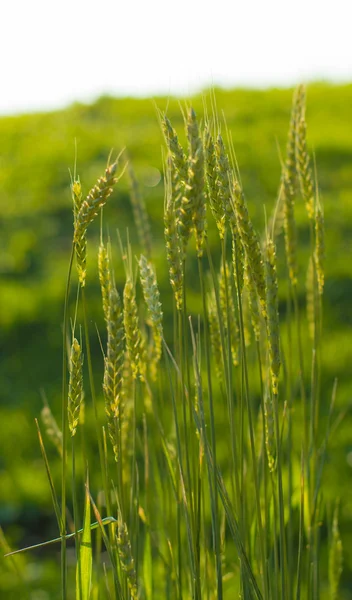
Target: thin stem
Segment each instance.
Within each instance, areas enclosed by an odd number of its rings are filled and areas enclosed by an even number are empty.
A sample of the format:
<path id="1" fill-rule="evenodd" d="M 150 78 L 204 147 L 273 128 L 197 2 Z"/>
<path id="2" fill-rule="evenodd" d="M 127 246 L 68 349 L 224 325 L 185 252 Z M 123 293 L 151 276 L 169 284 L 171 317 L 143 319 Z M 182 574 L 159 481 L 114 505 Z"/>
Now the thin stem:
<path id="1" fill-rule="evenodd" d="M 222 568 L 221 561 L 220 538 L 218 503 L 217 480 L 216 436 L 215 431 L 215 422 L 213 401 L 210 354 L 210 344 L 206 316 L 206 300 L 203 277 L 203 271 L 202 260 L 201 258 L 198 259 L 199 275 L 203 305 L 204 325 L 204 335 L 206 354 L 206 362 L 208 387 L 210 418 L 210 431 L 211 445 L 213 457 L 213 462 L 212 483 L 210 483 L 210 492 L 212 504 L 212 516 L 213 532 L 217 579 L 217 594 L 218 600 L 222 600 L 223 595 L 222 586 Z"/>
<path id="2" fill-rule="evenodd" d="M 61 572 L 62 600 L 66 600 L 67 596 L 67 567 L 66 544 L 66 483 L 67 461 L 67 410 L 68 404 L 67 381 L 67 342 L 66 338 L 68 326 L 68 305 L 71 277 L 74 254 L 74 243 L 72 245 L 66 285 L 64 305 L 63 334 L 63 344 L 62 399 L 62 463 L 61 486 L 61 526 Z"/>

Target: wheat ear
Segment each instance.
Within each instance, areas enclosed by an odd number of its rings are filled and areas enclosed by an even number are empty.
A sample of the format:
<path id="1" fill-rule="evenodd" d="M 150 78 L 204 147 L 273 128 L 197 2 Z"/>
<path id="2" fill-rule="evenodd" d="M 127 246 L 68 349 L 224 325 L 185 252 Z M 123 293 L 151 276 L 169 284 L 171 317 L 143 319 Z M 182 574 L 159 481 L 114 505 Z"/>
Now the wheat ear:
<path id="1" fill-rule="evenodd" d="M 142 341 L 139 323 L 138 312 L 135 291 L 135 287 L 129 275 L 125 284 L 123 297 L 124 301 L 124 322 L 126 341 L 126 345 L 131 365 L 132 374 L 134 379 L 137 379 L 138 375 L 143 379 L 144 378 L 145 366 L 142 361 Z"/>
<path id="2" fill-rule="evenodd" d="M 246 258 L 251 275 L 255 284 L 259 298 L 263 316 L 266 317 L 266 288 L 264 272 L 264 265 L 262 253 L 258 237 L 250 220 L 244 195 L 239 182 L 234 180 L 232 190 L 232 198 L 235 209 L 239 234 L 245 253 Z"/>
<path id="3" fill-rule="evenodd" d="M 276 255 L 274 243 L 271 238 L 268 237 L 265 252 L 265 263 L 267 307 L 267 329 L 269 352 L 271 380 L 272 391 L 273 395 L 278 395 L 278 382 L 281 364 L 280 351 L 279 317 L 278 310 L 278 286 L 276 268 Z"/>
<path id="4" fill-rule="evenodd" d="M 105 321 L 108 322 L 109 316 L 109 300 L 111 288 L 111 280 L 110 263 L 108 251 L 104 244 L 102 242 L 99 247 L 98 256 L 98 266 L 99 278 L 101 289 L 103 310 L 104 314 Z"/>
<path id="5" fill-rule="evenodd" d="M 325 239 L 324 222 L 324 218 L 323 211 L 319 203 L 317 203 L 315 215 L 315 250 L 314 254 L 318 284 L 319 295 L 322 295 L 324 286 L 324 272 L 325 250 Z"/>
<path id="6" fill-rule="evenodd" d="M 222 200 L 219 193 L 219 188 L 217 184 L 217 165 L 215 148 L 213 138 L 207 125 L 205 130 L 204 137 L 205 170 L 208 197 L 211 210 L 219 232 L 220 240 L 224 239 L 225 233 L 225 215 Z"/>
<path id="7" fill-rule="evenodd" d="M 88 226 L 94 219 L 97 215 L 99 211 L 106 203 L 113 190 L 113 185 L 117 182 L 116 173 L 118 162 L 116 161 L 106 168 L 104 176 L 99 178 L 95 186 L 91 189 L 86 198 L 82 203 L 75 220 L 74 243 L 77 245 L 85 234 Z"/>
<path id="8" fill-rule="evenodd" d="M 108 420 L 108 430 L 116 461 L 119 461 L 119 441 L 122 417 L 123 413 L 122 390 L 122 382 L 124 363 L 124 318 L 121 300 L 115 286 L 113 286 L 110 292 L 109 299 L 107 325 L 108 338 L 107 343 L 107 352 L 105 360 L 103 387 L 105 402 L 105 408 Z"/>
<path id="9" fill-rule="evenodd" d="M 142 255 L 140 258 L 139 263 L 140 278 L 143 291 L 144 298 L 147 305 L 149 317 L 152 329 L 153 337 L 153 342 L 151 366 L 151 371 L 153 379 L 156 379 L 157 366 L 162 354 L 162 339 L 163 335 L 162 320 L 163 315 L 160 300 L 160 296 L 155 271 L 150 262 Z"/>
<path id="10" fill-rule="evenodd" d="M 177 227 L 177 221 L 175 203 L 171 179 L 171 158 L 168 162 L 166 174 L 164 220 L 164 231 L 167 259 L 169 270 L 169 274 L 170 282 L 174 292 L 176 306 L 178 310 L 182 310 L 183 294 L 183 273 L 181 256 L 181 252 Z"/>
<path id="11" fill-rule="evenodd" d="M 79 281 L 81 287 L 85 287 L 86 275 L 86 260 L 87 244 L 85 232 L 77 241 L 75 245 L 76 264 Z M 79 213 L 83 202 L 83 198 L 81 185 L 80 181 L 77 180 L 73 182 L 71 189 L 73 202 L 74 222 L 74 227 L 76 227 L 77 219 Z"/>
<path id="12" fill-rule="evenodd" d="M 133 600 L 137 600 L 138 596 L 137 581 L 137 576 L 135 566 L 134 558 L 133 558 L 130 540 L 126 523 L 121 520 L 119 520 L 117 532 L 117 547 L 121 568 L 126 574 L 130 595 Z"/>
<path id="13" fill-rule="evenodd" d="M 301 114 L 297 115 L 296 148 L 296 154 L 297 168 L 302 196 L 305 202 L 307 213 L 310 220 L 314 220 L 314 195 L 312 170 L 310 164 L 310 160 L 307 148 L 307 128 L 305 116 L 305 94 L 302 98 Z"/>
<path id="14" fill-rule="evenodd" d="M 187 130 L 189 146 L 189 157 L 188 180 L 189 196 L 193 199 L 191 200 L 192 208 L 192 219 L 196 240 L 196 249 L 198 257 L 202 257 L 203 253 L 204 244 L 206 237 L 206 201 L 204 183 L 205 174 L 204 165 L 204 157 L 203 142 L 199 132 L 199 129 L 195 111 L 191 108 L 189 112 L 187 123 Z"/>
<path id="15" fill-rule="evenodd" d="M 83 356 L 81 351 L 81 347 L 76 338 L 74 338 L 71 348 L 70 358 L 68 400 L 68 422 L 72 438 L 75 435 L 77 426 L 79 422 L 79 419 L 81 404 L 83 397 L 83 376 L 82 372 L 83 362 Z"/>
<path id="16" fill-rule="evenodd" d="M 58 426 L 56 421 L 54 417 L 48 404 L 45 404 L 41 411 L 41 418 L 48 436 L 51 440 L 59 452 L 60 456 L 62 456 L 62 433 Z"/>

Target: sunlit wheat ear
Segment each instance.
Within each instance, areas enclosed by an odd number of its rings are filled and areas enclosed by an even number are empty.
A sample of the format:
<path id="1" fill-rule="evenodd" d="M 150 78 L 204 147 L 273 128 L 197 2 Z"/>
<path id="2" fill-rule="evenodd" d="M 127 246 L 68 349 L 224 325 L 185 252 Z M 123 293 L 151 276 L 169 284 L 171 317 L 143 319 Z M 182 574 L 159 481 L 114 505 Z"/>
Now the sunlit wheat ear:
<path id="1" fill-rule="evenodd" d="M 324 218 L 323 211 L 319 203 L 317 203 L 315 215 L 315 250 L 314 254 L 319 293 L 321 295 L 323 294 L 324 282 L 324 272 L 325 250 L 325 239 L 324 222 Z"/>
<path id="2" fill-rule="evenodd" d="M 170 120 L 164 115 L 161 120 L 162 129 L 165 137 L 166 144 L 170 153 L 174 166 L 180 177 L 182 181 L 186 182 L 188 177 L 188 167 L 187 158 L 183 149 L 178 139 L 177 134 L 175 130 L 172 126 Z"/>
<path id="3" fill-rule="evenodd" d="M 190 183 L 194 178 L 194 173 L 192 167 L 192 162 L 190 156 L 187 156 L 187 176 L 179 207 L 176 212 L 177 218 L 178 231 L 180 240 L 181 256 L 183 262 L 186 258 L 187 248 L 190 237 L 194 227 L 193 222 L 195 202 L 195 191 L 197 194 L 197 190 L 191 188 Z M 190 155 L 192 151 L 190 138 L 188 130 L 190 117 L 189 116 L 186 125 L 188 138 L 189 154 Z"/>
<path id="4" fill-rule="evenodd" d="M 144 200 L 142 195 L 134 172 L 130 164 L 128 165 L 128 173 L 130 180 L 130 198 L 139 241 L 142 248 L 148 259 L 151 257 L 152 241 L 149 221 Z"/>
<path id="5" fill-rule="evenodd" d="M 49 437 L 57 449 L 60 455 L 62 456 L 62 433 L 58 426 L 56 421 L 54 417 L 48 404 L 46 404 L 41 411 L 41 418 L 44 425 L 47 436 Z"/>
<path id="6" fill-rule="evenodd" d="M 234 210 L 232 192 L 233 170 L 221 134 L 218 134 L 215 146 L 216 156 L 217 185 L 219 198 L 221 201 L 224 215 L 229 224 L 232 236 L 233 248 L 233 264 L 236 284 L 241 292 L 243 285 L 243 266 L 244 254 L 243 247 L 239 233 L 236 213 Z"/>
<path id="7" fill-rule="evenodd" d="M 305 107 L 303 103 L 301 111 L 301 115 L 297 117 L 296 146 L 296 157 L 301 193 L 304 200 L 309 220 L 314 220 L 314 199 L 313 178 L 307 146 L 306 132 L 307 128 L 305 117 Z"/>
<path id="8" fill-rule="evenodd" d="M 123 297 L 124 299 L 124 322 L 126 342 L 126 346 L 130 360 L 133 378 L 136 379 L 139 375 L 142 379 L 146 368 L 145 367 L 142 362 L 141 351 L 141 344 L 142 342 L 139 324 L 138 312 L 134 285 L 131 279 L 128 277 L 125 284 Z"/>
<path id="9" fill-rule="evenodd" d="M 308 264 L 306 280 L 306 307 L 308 326 L 309 335 L 311 340 L 314 340 L 315 328 L 315 300 L 316 292 L 315 277 L 314 258 L 310 257 Z"/>
<path id="10" fill-rule="evenodd" d="M 274 410 L 272 398 L 270 393 L 267 390 L 264 395 L 264 418 L 265 440 L 266 451 L 269 471 L 271 472 L 274 471 L 276 462 L 276 449 L 274 427 Z"/>
<path id="11" fill-rule="evenodd" d="M 108 324 L 109 316 L 109 300 L 111 288 L 111 280 L 110 263 L 108 251 L 104 244 L 102 242 L 99 247 L 98 256 L 98 266 L 99 278 L 101 289 L 103 310 L 105 320 Z"/>
<path id="12" fill-rule="evenodd" d="M 81 404 L 83 397 L 83 375 L 82 371 L 83 363 L 83 356 L 81 351 L 81 347 L 76 338 L 74 338 L 71 348 L 70 359 L 69 387 L 68 392 L 68 420 L 71 436 L 75 435 L 77 426 L 79 422 Z"/>
<path id="13" fill-rule="evenodd" d="M 113 185 L 117 182 L 117 178 L 115 176 L 118 164 L 117 161 L 106 168 L 104 176 L 100 177 L 95 186 L 91 189 L 86 198 L 82 203 L 75 220 L 74 243 L 79 244 L 86 231 L 88 226 L 94 219 L 97 215 L 99 211 L 106 203 L 113 190 Z"/>
<path id="14" fill-rule="evenodd" d="M 231 227 L 232 239 L 232 264 L 236 286 L 240 294 L 243 288 L 244 282 L 244 268 L 245 254 L 244 249 L 237 225 L 235 227 Z"/>
<path id="15" fill-rule="evenodd" d="M 164 222 L 164 230 L 165 242 L 170 281 L 174 293 L 177 310 L 182 310 L 183 292 L 183 273 L 181 256 L 181 252 L 177 227 L 177 223 L 175 207 L 172 196 L 171 181 L 171 167 L 169 163 L 165 176 L 166 182 L 165 191 Z"/>
<path id="16" fill-rule="evenodd" d="M 182 201 L 182 198 L 187 197 L 188 165 L 188 159 L 178 139 L 177 133 L 166 116 L 162 116 L 161 123 L 168 151 L 169 159 L 168 164 L 168 168 L 170 171 L 170 183 L 174 207 L 175 213 L 178 219 L 178 217 Z"/>
<path id="17" fill-rule="evenodd" d="M 263 316 L 266 317 L 266 289 L 264 271 L 264 265 L 262 253 L 258 237 L 254 229 L 248 214 L 248 210 L 242 189 L 237 181 L 233 181 L 232 192 L 232 198 L 235 209 L 239 234 L 245 253 L 245 255 L 251 275 L 255 284 L 258 295 Z"/>
<path id="18" fill-rule="evenodd" d="M 143 256 L 141 256 L 139 262 L 139 267 L 140 277 L 144 298 L 147 305 L 149 318 L 152 330 L 153 338 L 153 343 L 151 361 L 151 371 L 154 381 L 156 378 L 156 371 L 162 352 L 162 340 L 163 334 L 162 319 L 163 315 L 160 300 L 160 296 L 155 272 L 153 267 L 149 261 Z"/>
<path id="19" fill-rule="evenodd" d="M 331 600 L 337 600 L 339 597 L 339 585 L 343 567 L 343 553 L 342 544 L 338 524 L 338 505 L 337 505 L 334 512 L 332 527 L 330 551 L 329 554 L 329 571 L 330 593 Z"/>
<path id="20" fill-rule="evenodd" d="M 239 362 L 239 332 L 234 303 L 234 297 L 231 273 L 228 265 L 226 262 L 226 278 L 225 276 L 223 264 L 221 267 L 219 277 L 219 295 L 221 314 L 222 312 L 221 318 L 223 319 L 226 332 L 230 339 L 232 359 L 234 366 L 238 366 Z"/>
<path id="21" fill-rule="evenodd" d="M 205 171 L 209 204 L 219 232 L 220 239 L 224 239 L 225 233 L 225 215 L 222 200 L 219 193 L 219 188 L 217 184 L 216 153 L 213 139 L 208 126 L 205 128 L 204 139 Z"/>
<path id="22" fill-rule="evenodd" d="M 121 458 L 123 471 L 126 472 L 128 468 L 128 463 L 132 448 L 132 438 L 130 434 L 131 430 L 134 405 L 134 379 L 132 373 L 131 363 L 127 351 L 125 351 L 124 356 L 123 371 L 122 382 L 121 397 L 123 408 L 123 418 L 120 425 L 121 431 Z"/>
<path id="23" fill-rule="evenodd" d="M 303 88 L 299 87 L 294 94 L 287 144 L 286 159 L 285 163 L 282 169 L 281 184 L 281 191 L 283 206 L 284 221 L 283 219 L 285 239 L 285 246 L 290 280 L 293 286 L 297 286 L 297 236 L 294 209 L 297 186 L 296 151 L 296 143 L 297 123 L 301 116 L 304 99 Z"/>
<path id="24" fill-rule="evenodd" d="M 258 343 L 260 339 L 260 314 L 258 306 L 258 297 L 256 289 L 250 269 L 249 268 L 248 261 L 246 258 L 244 268 L 244 284 L 247 294 L 248 307 L 250 316 L 251 323 L 255 338 Z"/>
<path id="25" fill-rule="evenodd" d="M 198 257 L 202 257 L 204 244 L 206 236 L 206 207 L 205 184 L 205 176 L 204 157 L 203 142 L 200 134 L 196 114 L 191 107 L 187 121 L 187 132 L 189 147 L 188 187 L 189 189 L 189 195 L 192 199 L 192 219 L 196 240 L 196 249 Z"/>
<path id="26" fill-rule="evenodd" d="M 122 391 L 122 383 L 124 363 L 124 318 L 121 299 L 114 285 L 110 291 L 108 308 L 107 331 L 108 335 L 104 374 L 103 387 L 105 403 L 105 408 L 108 420 L 108 430 L 116 461 L 119 459 L 119 444 L 118 442 L 123 412 Z"/>
<path id="27" fill-rule="evenodd" d="M 76 243 L 75 246 L 76 264 L 79 281 L 81 287 L 85 287 L 86 275 L 86 253 L 87 245 L 86 236 L 84 233 Z M 80 211 L 83 202 L 83 198 L 81 184 L 78 180 L 73 182 L 71 189 L 72 193 L 73 206 L 74 218 L 74 226 L 76 229 L 76 224 L 78 215 Z"/>
<path id="28" fill-rule="evenodd" d="M 134 558 L 133 558 L 130 540 L 126 523 L 119 519 L 117 531 L 117 548 L 121 567 L 126 575 L 130 596 L 133 600 L 137 600 L 138 596 L 137 581 L 137 577 Z"/>
<path id="29" fill-rule="evenodd" d="M 296 145 L 296 140 L 298 124 L 304 111 L 305 93 L 304 85 L 303 87 L 302 85 L 297 87 L 294 93 L 293 98 L 290 119 L 289 129 L 287 139 L 286 150 L 285 169 L 289 186 L 290 186 L 292 195 L 295 196 L 297 189 L 298 182 L 297 179 Z"/>
<path id="30" fill-rule="evenodd" d="M 284 170 L 282 174 L 282 191 L 284 207 L 284 228 L 285 246 L 288 270 L 290 279 L 293 286 L 297 286 L 297 274 L 298 270 L 297 265 L 297 238 L 296 225 L 294 211 L 294 195 L 292 187 L 290 183 L 288 173 Z"/>
<path id="31" fill-rule="evenodd" d="M 276 267 L 276 255 L 274 242 L 268 237 L 265 250 L 265 269 L 267 297 L 267 331 L 269 351 L 270 366 L 271 384 L 273 396 L 278 394 L 278 383 L 281 363 L 280 352 L 280 336 L 279 325 L 278 302 L 278 287 Z"/>
<path id="32" fill-rule="evenodd" d="M 252 342 L 252 332 L 253 328 L 251 312 L 250 305 L 249 296 L 249 292 L 245 284 L 242 293 L 242 299 L 241 297 L 242 305 L 243 331 L 244 335 L 244 339 L 245 347 L 249 347 Z"/>
<path id="33" fill-rule="evenodd" d="M 216 161 L 216 170 L 217 176 L 216 183 L 218 190 L 218 194 L 221 201 L 225 216 L 231 224 L 235 219 L 235 215 L 232 209 L 230 184 L 232 177 L 232 172 L 229 159 L 225 147 L 221 134 L 218 134 L 215 145 Z"/>
<path id="34" fill-rule="evenodd" d="M 214 290 L 212 293 L 208 293 L 207 298 L 207 312 L 209 325 L 211 346 L 212 353 L 214 357 L 216 373 L 218 379 L 222 382 L 223 376 L 223 366 L 221 345 L 221 341 L 220 328 L 218 316 L 216 308 L 216 302 Z"/>

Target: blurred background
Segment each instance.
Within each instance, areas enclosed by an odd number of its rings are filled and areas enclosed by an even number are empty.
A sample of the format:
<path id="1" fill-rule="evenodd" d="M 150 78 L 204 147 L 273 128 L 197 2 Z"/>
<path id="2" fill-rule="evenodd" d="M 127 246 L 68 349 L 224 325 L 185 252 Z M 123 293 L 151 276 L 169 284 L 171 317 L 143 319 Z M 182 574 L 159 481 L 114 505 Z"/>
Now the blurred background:
<path id="1" fill-rule="evenodd" d="M 345 566 L 343 581 L 345 598 L 352 598 L 352 499 L 350 484 L 352 471 L 351 390 L 352 263 L 351 258 L 352 189 L 352 48 L 350 42 L 351 10 L 343 0 L 333 2 L 296 0 L 294 5 L 279 0 L 211 3 L 180 0 L 176 3 L 159 1 L 122 3 L 106 1 L 91 3 L 64 0 L 54 7 L 40 0 L 2 5 L 3 30 L 0 40 L 2 90 L 0 96 L 0 493 L 0 523 L 13 547 L 28 545 L 57 535 L 49 490 L 37 440 L 34 418 L 39 417 L 45 396 L 58 419 L 60 411 L 63 297 L 72 235 L 70 180 L 77 149 L 77 170 L 86 193 L 104 170 L 109 153 L 126 147 L 149 213 L 154 243 L 153 256 L 156 263 L 162 299 L 171 296 L 163 247 L 163 215 L 162 138 L 155 108 L 166 110 L 182 136 L 183 126 L 179 98 L 192 102 L 200 118 L 210 90 L 214 90 L 219 113 L 223 111 L 233 138 L 244 187 L 254 222 L 261 231 L 264 225 L 263 203 L 269 213 L 275 203 L 280 177 L 280 152 L 284 154 L 294 84 L 307 83 L 308 143 L 315 157 L 326 226 L 326 289 L 324 299 L 325 334 L 322 384 L 330 395 L 334 378 L 338 378 L 337 410 L 346 415 L 332 438 L 324 477 L 328 481 L 329 503 L 340 497 L 341 528 Z M 38 600 L 57 597 L 58 552 L 49 552 L 44 562 L 32 555 L 25 558 L 30 597 Z M 104 216 L 117 253 L 117 229 L 125 236 L 127 226 L 137 251 L 127 177 L 120 181 Z M 103 325 L 96 274 L 96 252 L 99 232 L 97 226 L 89 234 L 89 265 L 88 290 L 91 306 L 92 337 Z M 13 573 L 1 559 L 0 598 L 18 598 Z M 297 207 L 300 242 L 308 257 L 308 232 L 303 207 Z M 305 306 L 305 271 L 302 263 L 299 286 L 301 308 Z M 98 340 L 94 340 L 98 382 L 102 361 Z M 60 466 L 53 453 L 53 472 L 58 475 Z M 123 282 L 122 268 L 116 274 L 118 283 Z M 191 310 L 197 312 L 196 298 Z"/>

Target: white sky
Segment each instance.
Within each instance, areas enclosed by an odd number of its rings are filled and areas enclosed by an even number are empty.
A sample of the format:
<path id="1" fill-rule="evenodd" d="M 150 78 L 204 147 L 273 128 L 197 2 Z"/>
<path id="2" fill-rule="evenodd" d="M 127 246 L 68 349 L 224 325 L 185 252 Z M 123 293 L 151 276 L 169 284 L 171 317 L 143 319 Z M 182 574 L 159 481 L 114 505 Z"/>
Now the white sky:
<path id="1" fill-rule="evenodd" d="M 352 0 L 145 0 L 0 0 L 1 31 L 0 36 L 0 114 L 49 109 L 63 106 L 75 100 L 89 101 L 104 93 L 123 95 L 189 94 L 211 83 L 227 86 L 282 86 L 312 79 L 352 80 Z"/>

